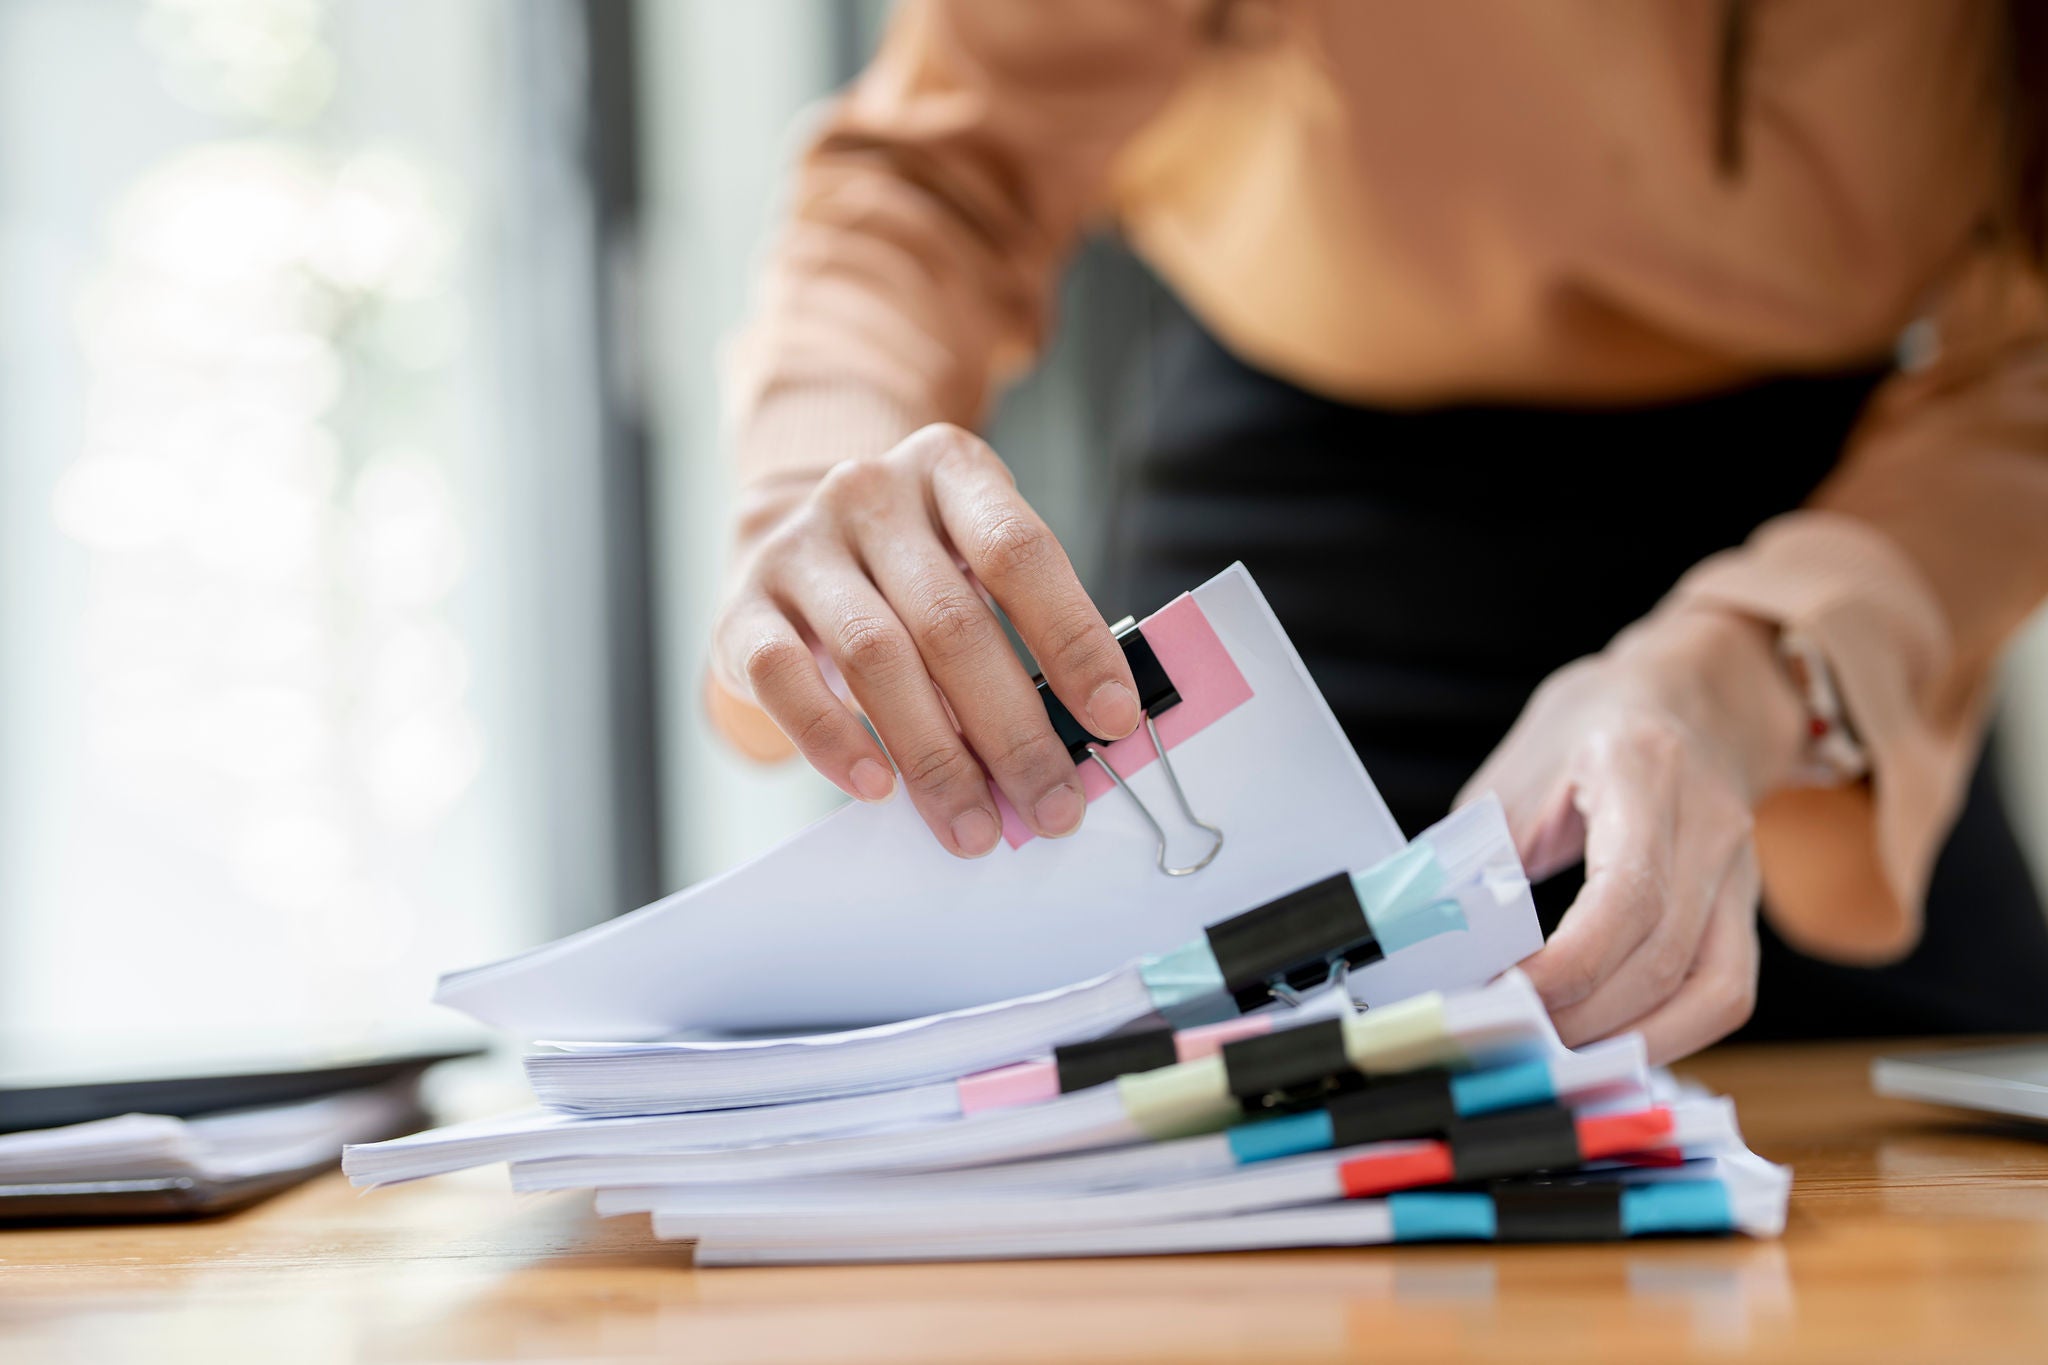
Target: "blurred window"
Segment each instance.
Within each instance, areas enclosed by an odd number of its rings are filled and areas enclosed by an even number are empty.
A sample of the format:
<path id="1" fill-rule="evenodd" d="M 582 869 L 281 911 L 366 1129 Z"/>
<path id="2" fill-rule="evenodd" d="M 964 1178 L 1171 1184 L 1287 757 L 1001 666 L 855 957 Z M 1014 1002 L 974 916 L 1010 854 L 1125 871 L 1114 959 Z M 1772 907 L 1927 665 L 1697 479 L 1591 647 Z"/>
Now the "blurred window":
<path id="1" fill-rule="evenodd" d="M 605 205 L 584 154 L 591 132 L 589 8 L 573 1 L 527 6 L 481 0 L 0 0 L 0 1026 L 23 1029 L 271 1026 L 341 1029 L 418 1010 L 437 970 L 482 959 L 613 912 L 654 890 L 650 761 L 621 762 L 649 746 L 645 667 L 644 606 L 645 550 L 615 484 L 632 459 L 603 366 Z"/>

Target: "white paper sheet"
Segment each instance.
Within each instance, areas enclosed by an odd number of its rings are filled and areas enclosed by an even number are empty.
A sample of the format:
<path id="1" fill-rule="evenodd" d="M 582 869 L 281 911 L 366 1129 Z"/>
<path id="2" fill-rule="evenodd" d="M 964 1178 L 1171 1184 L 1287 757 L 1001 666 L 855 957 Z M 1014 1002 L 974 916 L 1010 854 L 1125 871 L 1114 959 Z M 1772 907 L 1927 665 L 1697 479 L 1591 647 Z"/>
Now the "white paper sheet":
<path id="1" fill-rule="evenodd" d="M 136 1113 L 60 1127 L 0 1135 L 0 1184 L 19 1185 L 150 1179 L 183 1176 L 212 1180 L 231 1180 L 291 1171 L 334 1159 L 345 1144 L 381 1138 L 416 1110 L 416 1077 L 309 1100 L 188 1118 Z"/>
<path id="2" fill-rule="evenodd" d="M 943 851 L 902 795 L 881 806 L 849 804 L 758 859 L 621 918 L 502 962 L 444 976 L 436 999 L 489 1023 L 532 1037 L 633 1040 L 704 1031 L 742 1033 L 858 1025 L 938 1012 L 1058 987 L 1181 943 L 1209 924 L 1342 869 L 1368 866 L 1402 847 L 1403 837 L 1247 571 L 1235 565 L 1192 595 L 1250 687 L 1253 697 L 1173 748 L 1172 760 L 1196 812 L 1224 829 L 1228 841 L 1214 863 L 1195 875 L 1169 879 L 1155 865 L 1156 840 L 1141 816 L 1119 792 L 1093 800 L 1081 831 L 1063 840 L 1036 839 L 966 862 Z M 1369 1004 L 1428 990 L 1478 985 L 1538 946 L 1533 918 L 1506 904 L 1490 934 L 1447 935 L 1399 955 L 1398 969 L 1375 974 Z M 1184 824 L 1156 763 L 1130 783 L 1176 839 L 1175 856 L 1202 846 Z"/>

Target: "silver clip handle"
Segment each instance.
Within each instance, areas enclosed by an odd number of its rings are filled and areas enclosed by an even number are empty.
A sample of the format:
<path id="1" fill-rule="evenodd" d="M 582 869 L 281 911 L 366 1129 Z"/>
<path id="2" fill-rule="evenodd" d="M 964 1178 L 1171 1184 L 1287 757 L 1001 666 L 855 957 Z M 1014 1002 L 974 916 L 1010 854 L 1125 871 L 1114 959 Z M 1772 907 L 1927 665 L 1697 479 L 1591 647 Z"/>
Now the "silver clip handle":
<path id="1" fill-rule="evenodd" d="M 1174 867 L 1167 865 L 1168 838 L 1159 821 L 1098 749 L 1090 744 L 1087 755 L 1096 762 L 1120 790 L 1131 799 L 1158 839 L 1157 864 L 1165 875 L 1176 877 L 1190 875 L 1208 866 L 1217 856 L 1224 844 L 1224 834 L 1218 827 L 1199 818 L 1193 810 L 1156 730 L 1152 716 L 1148 711 L 1144 717 L 1144 724 L 1160 764 L 1178 804 L 1188 822 L 1212 835 L 1214 840 L 1203 857 L 1188 866 Z"/>

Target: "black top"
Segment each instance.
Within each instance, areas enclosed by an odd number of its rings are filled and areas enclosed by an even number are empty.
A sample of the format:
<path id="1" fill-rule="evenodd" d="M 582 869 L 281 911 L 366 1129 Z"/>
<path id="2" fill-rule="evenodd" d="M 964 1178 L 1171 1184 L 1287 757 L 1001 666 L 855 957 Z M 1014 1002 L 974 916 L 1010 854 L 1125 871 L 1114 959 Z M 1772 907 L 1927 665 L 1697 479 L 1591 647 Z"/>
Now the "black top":
<path id="1" fill-rule="evenodd" d="M 1705 398 L 1648 406 L 1598 409 L 1476 405 L 1393 412 L 1333 402 L 1253 369 L 1184 319 L 1157 351 L 1148 434 L 1120 471 L 1102 602 L 1112 614 L 1167 600 L 1241 558 L 1255 576 L 1404 830 L 1412 834 L 1445 815 L 1458 789 L 1499 742 L 1540 680 L 1648 612 L 1688 568 L 1804 502 L 1831 469 L 1882 372 L 1784 378 Z M 1990 781 L 1981 773 L 1929 893 L 1927 938 L 1907 963 L 1876 971 L 1828 967 L 1793 953 L 1765 932 L 1763 985 L 1751 1036 L 2048 1029 L 2048 929 Z M 1550 924 L 1577 888 L 1576 870 L 1538 889 Z"/>

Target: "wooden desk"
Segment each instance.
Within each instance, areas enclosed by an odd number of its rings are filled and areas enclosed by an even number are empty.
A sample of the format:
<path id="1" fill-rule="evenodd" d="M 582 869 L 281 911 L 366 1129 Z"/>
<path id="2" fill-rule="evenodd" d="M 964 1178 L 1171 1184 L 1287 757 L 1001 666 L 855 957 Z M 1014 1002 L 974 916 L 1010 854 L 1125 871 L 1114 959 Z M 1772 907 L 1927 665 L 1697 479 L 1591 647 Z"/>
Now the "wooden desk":
<path id="1" fill-rule="evenodd" d="M 680 1360 L 920 1362 L 1269 1359 L 1290 1362 L 1419 1358 L 1655 1362 L 1739 1356 L 1853 1361 L 2048 1360 L 2048 1143 L 1868 1093 L 1869 1045 L 1718 1051 L 1686 1069 L 1735 1097 L 1754 1147 L 1797 1168 L 1789 1232 L 1781 1242 L 1669 1242 L 1557 1247 L 1442 1246 L 1148 1260 L 937 1266 L 692 1271 L 685 1249 L 651 1241 L 642 1218 L 597 1221 L 581 1195 L 515 1200 L 498 1171 L 474 1172 L 358 1197 L 333 1176 L 243 1215 L 200 1225 L 0 1232 L 0 1361 L 289 1361 Z"/>

